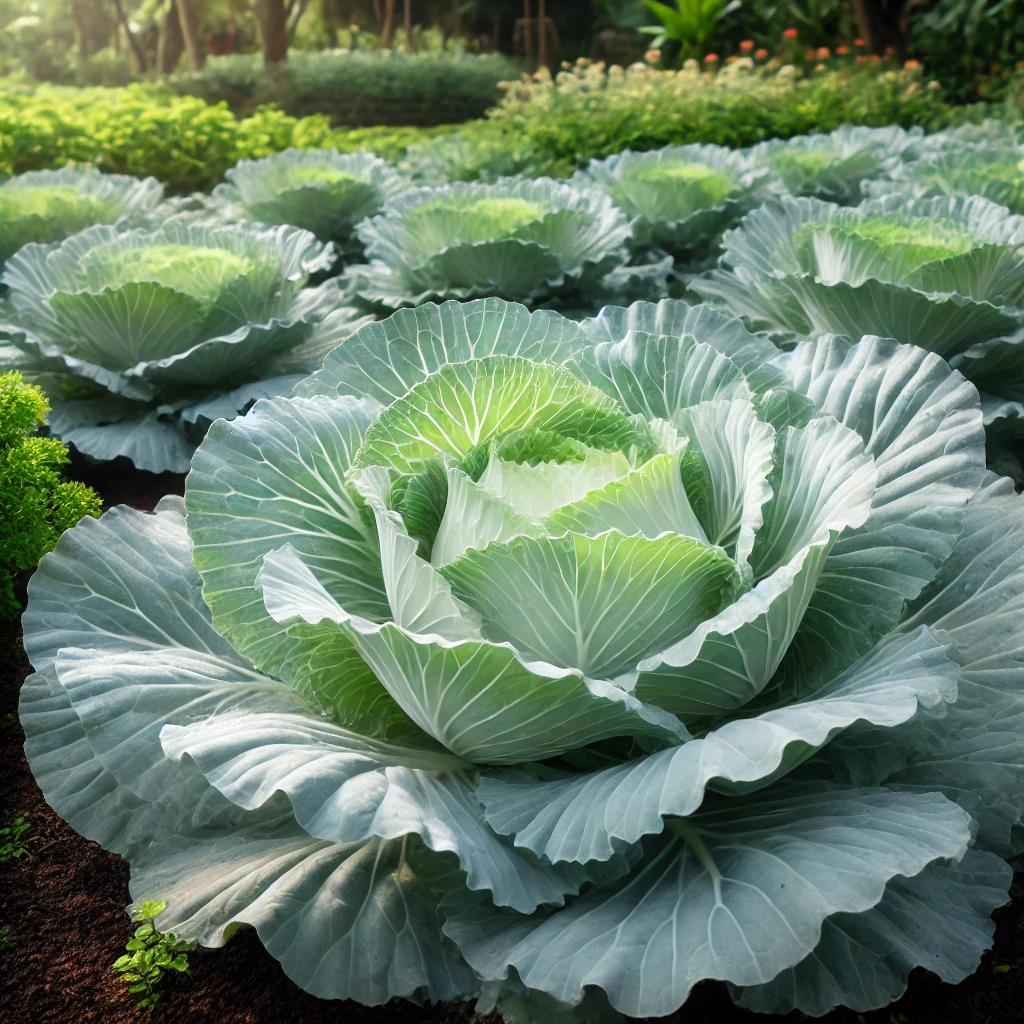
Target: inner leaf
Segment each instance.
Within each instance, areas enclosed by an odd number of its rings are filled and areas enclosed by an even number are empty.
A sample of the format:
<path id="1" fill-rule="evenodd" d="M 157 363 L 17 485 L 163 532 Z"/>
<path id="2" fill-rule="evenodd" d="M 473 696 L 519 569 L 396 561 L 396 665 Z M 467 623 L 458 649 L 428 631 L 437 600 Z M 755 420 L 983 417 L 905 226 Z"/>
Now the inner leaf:
<path id="1" fill-rule="evenodd" d="M 471 549 L 440 569 L 457 597 L 480 613 L 484 635 L 495 643 L 509 642 L 526 659 L 538 659 L 563 668 L 576 668 L 592 679 L 612 679 L 634 670 L 638 662 L 688 635 L 701 622 L 717 614 L 734 592 L 739 578 L 734 563 L 721 550 L 687 537 L 667 534 L 654 540 L 610 532 L 593 538 L 570 534 L 559 537 L 519 537 L 505 544 L 493 543 L 481 549 Z"/>
<path id="2" fill-rule="evenodd" d="M 413 472 L 415 464 L 440 454 L 463 460 L 479 445 L 527 427 L 559 434 L 597 449 L 628 451 L 632 448 L 649 448 L 652 442 L 645 426 L 632 421 L 615 401 L 562 368 L 507 356 L 492 356 L 455 364 L 448 364 L 415 386 L 380 414 L 366 433 L 364 445 L 356 457 L 355 466 L 387 465 L 406 473 Z"/>
<path id="3" fill-rule="evenodd" d="M 684 219 L 696 211 L 718 205 L 727 199 L 735 186 L 732 178 L 700 163 L 644 160 L 634 163 L 622 169 L 623 183 L 630 187 L 630 197 L 641 211 L 649 216 L 672 221 Z"/>
<path id="4" fill-rule="evenodd" d="M 495 197 L 464 201 L 456 196 L 422 204 L 408 211 L 404 218 L 404 228 L 425 250 L 434 251 L 455 245 L 496 240 L 513 235 L 517 229 L 542 219 L 548 211 L 542 204 L 515 197 Z"/>
<path id="5" fill-rule="evenodd" d="M 214 304 L 227 284 L 256 270 L 253 260 L 220 248 L 168 244 L 131 248 L 99 247 L 82 256 L 81 267 L 90 281 L 105 289 L 115 289 L 134 282 L 153 282 L 186 294 L 204 303 Z"/>

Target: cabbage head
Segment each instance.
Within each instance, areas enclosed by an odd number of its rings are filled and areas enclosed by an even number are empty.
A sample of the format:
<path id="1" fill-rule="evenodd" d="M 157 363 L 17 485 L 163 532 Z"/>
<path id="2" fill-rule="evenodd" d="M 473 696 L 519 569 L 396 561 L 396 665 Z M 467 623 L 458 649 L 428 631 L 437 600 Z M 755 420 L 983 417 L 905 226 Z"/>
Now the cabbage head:
<path id="1" fill-rule="evenodd" d="M 20 699 L 29 761 L 48 802 L 80 832 L 130 860 L 133 900 L 168 900 L 167 927 L 213 947 L 250 924 L 295 983 L 322 998 L 443 1000 L 475 996 L 522 1019 L 580 1021 L 596 1012 L 660 1018 L 677 1010 L 700 979 L 726 980 L 737 1003 L 757 1010 L 823 1012 L 840 1003 L 865 1011 L 895 999 L 918 964 L 953 982 L 974 971 L 993 934 L 992 909 L 1006 901 L 1024 797 L 1024 499 L 986 469 L 978 392 L 936 354 L 875 337 L 807 341 L 786 356 L 713 309 L 670 302 L 607 311 L 585 325 L 493 299 L 405 309 L 348 337 L 290 397 L 263 400 L 241 419 L 216 421 L 195 456 L 184 499 L 165 499 L 155 516 L 120 507 L 67 533 L 30 584 L 24 643 L 35 668 Z"/>
<path id="2" fill-rule="evenodd" d="M 668 147 L 648 152 L 625 151 L 602 160 L 593 160 L 572 179 L 577 185 L 601 188 L 632 219 L 632 248 L 641 254 L 652 248 L 668 252 L 685 265 L 698 263 L 717 253 L 722 232 L 779 189 L 777 180 L 768 170 L 755 164 L 746 154 L 716 145 L 694 144 Z"/>
<path id="3" fill-rule="evenodd" d="M 695 291 L 767 326 L 803 335 L 835 332 L 852 337 L 867 331 L 935 351 L 987 394 L 986 420 L 995 419 L 1003 399 L 1024 400 L 1024 333 L 1024 218 L 982 197 L 961 195 L 915 198 L 895 193 L 848 209 L 807 198 L 776 200 L 751 213 L 740 227 L 726 235 L 722 269 L 690 284 Z"/>
<path id="4" fill-rule="evenodd" d="M 817 133 L 784 140 L 774 139 L 754 146 L 748 153 L 756 165 L 766 167 L 779 177 L 789 192 L 797 196 L 810 196 L 844 205 L 858 204 L 862 198 L 862 183 L 887 175 L 914 154 L 921 143 L 923 134 L 920 128 L 907 131 L 897 126 L 878 128 L 844 125 L 829 134 Z"/>
<path id="5" fill-rule="evenodd" d="M 50 430 L 80 451 L 102 461 L 126 455 L 140 470 L 185 472 L 203 426 L 219 416 L 232 416 L 260 396 L 288 392 L 298 379 L 319 366 L 325 351 L 336 344 L 352 311 L 341 305 L 342 293 L 337 281 L 305 289 L 309 274 L 329 268 L 333 254 L 307 231 L 296 228 L 219 224 L 186 216 L 169 219 L 162 227 L 125 230 L 99 224 L 52 245 L 29 244 L 10 259 L 0 280 L 8 289 L 0 332 L 21 354 L 17 364 L 38 378 L 51 396 Z"/>
<path id="6" fill-rule="evenodd" d="M 225 174 L 226 182 L 216 187 L 211 195 L 212 207 L 230 216 L 238 216 L 271 225 L 289 224 L 306 229 L 323 242 L 333 242 L 338 252 L 349 257 L 361 257 L 362 248 L 353 232 L 358 222 L 378 211 L 386 199 L 407 187 L 407 181 L 386 161 L 370 152 L 341 154 L 333 150 L 308 150 L 288 149 L 261 159 L 243 159 Z"/>
<path id="7" fill-rule="evenodd" d="M 8 179 L 0 184 L 0 266 L 26 244 L 59 241 L 93 224 L 109 224 L 141 216 L 159 204 L 163 196 L 163 186 L 154 178 L 138 179 L 130 176 L 101 173 L 94 168 L 69 165 L 61 169 L 29 172 Z"/>
<path id="8" fill-rule="evenodd" d="M 378 215 L 357 225 L 357 234 L 365 246 L 368 266 L 353 266 L 349 272 L 354 289 L 364 301 L 386 309 L 417 305 L 429 300 L 493 296 L 533 303 L 570 297 L 578 302 L 609 287 L 603 279 L 628 259 L 626 244 L 631 232 L 626 218 L 603 194 L 550 179 L 501 178 L 496 183 L 454 183 L 446 186 L 413 188 L 390 199 Z"/>

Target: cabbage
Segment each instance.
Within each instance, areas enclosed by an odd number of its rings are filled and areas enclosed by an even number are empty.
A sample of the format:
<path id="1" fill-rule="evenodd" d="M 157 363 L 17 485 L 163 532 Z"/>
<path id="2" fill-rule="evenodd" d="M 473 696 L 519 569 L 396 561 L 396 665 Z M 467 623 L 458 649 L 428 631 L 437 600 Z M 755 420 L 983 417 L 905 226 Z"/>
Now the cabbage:
<path id="1" fill-rule="evenodd" d="M 576 184 L 600 187 L 633 221 L 632 248 L 642 254 L 652 247 L 668 252 L 684 263 L 699 263 L 716 253 L 722 232 L 779 188 L 770 172 L 756 166 L 747 155 L 720 146 L 696 144 L 666 147 L 650 152 L 625 151 L 602 160 L 594 160 L 573 179 Z"/>
<path id="2" fill-rule="evenodd" d="M 60 170 L 28 172 L 0 183 L 0 266 L 26 244 L 59 241 L 93 224 L 109 224 L 144 215 L 161 201 L 164 187 L 153 177 L 141 180 L 125 175 L 102 174 L 93 168 L 68 165 Z"/>
<path id="3" fill-rule="evenodd" d="M 388 162 L 368 152 L 340 154 L 332 150 L 306 150 L 288 149 L 260 160 L 243 159 L 225 174 L 227 181 L 213 190 L 211 207 L 229 216 L 246 218 L 272 225 L 288 224 L 307 229 L 323 242 L 333 242 L 338 252 L 350 257 L 361 257 L 361 248 L 353 233 L 356 224 L 379 210 L 386 199 L 405 188 L 408 183 Z"/>
<path id="4" fill-rule="evenodd" d="M 170 218 L 162 227 L 125 230 L 98 224 L 53 245 L 29 244 L 9 260 L 0 281 L 8 287 L 6 321 L 0 324 L 0 334 L 22 353 L 17 363 L 40 376 L 51 396 L 50 430 L 85 454 L 104 461 L 126 455 L 140 470 L 185 472 L 202 428 L 218 416 L 233 416 L 259 397 L 287 392 L 299 377 L 318 367 L 324 353 L 339 341 L 356 312 L 342 305 L 343 292 L 337 282 L 304 289 L 308 275 L 329 268 L 333 253 L 300 228 L 227 225 L 183 216 Z"/>
<path id="5" fill-rule="evenodd" d="M 629 224 L 606 196 L 545 178 L 530 180 L 503 178 L 492 184 L 455 183 L 447 186 L 413 188 L 389 200 L 378 215 L 359 224 L 356 231 L 366 248 L 368 266 L 353 266 L 348 272 L 355 290 L 366 301 L 389 309 L 435 299 L 492 296 L 535 302 L 601 293 L 609 288 L 602 279 L 626 261 Z"/>
<path id="6" fill-rule="evenodd" d="M 755 146 L 749 152 L 754 164 L 766 167 L 780 178 L 789 192 L 797 196 L 810 196 L 844 205 L 860 203 L 862 183 L 889 174 L 915 153 L 923 142 L 920 128 L 908 132 L 897 126 L 878 128 L 844 125 L 829 134 L 812 134 L 784 140 L 774 139 Z"/>
<path id="7" fill-rule="evenodd" d="M 812 199 L 781 199 L 752 212 L 741 226 L 726 236 L 723 268 L 690 285 L 696 292 L 768 327 L 807 335 L 833 332 L 855 337 L 867 331 L 937 352 L 984 391 L 987 422 L 1014 412 L 1004 404 L 1024 400 L 1024 330 L 1024 218 L 977 195 L 912 198 L 897 192 L 848 210 Z"/>
<path id="8" fill-rule="evenodd" d="M 889 178 L 867 183 L 866 190 L 873 198 L 893 193 L 918 197 L 960 194 L 981 196 L 1007 208 L 1015 214 L 1024 214 L 1024 145 L 986 145 L 978 144 L 932 153 L 894 168 Z"/>
<path id="9" fill-rule="evenodd" d="M 936 354 L 880 338 L 809 340 L 785 355 L 714 308 L 672 302 L 606 310 L 586 324 L 490 299 L 405 309 L 348 337 L 290 397 L 261 400 L 246 417 L 215 423 L 195 456 L 184 499 L 165 499 L 154 516 L 119 507 L 68 532 L 30 582 L 24 642 L 35 669 L 20 699 L 28 760 L 48 802 L 80 832 L 130 860 L 132 899 L 169 901 L 162 923 L 183 938 L 216 947 L 248 923 L 296 983 L 321 998 L 445 1000 L 475 996 L 523 1021 L 669 1016 L 703 978 L 726 981 L 736 1002 L 756 1010 L 821 1014 L 841 1003 L 863 1012 L 894 1000 L 917 965 L 957 982 L 975 969 L 994 932 L 990 911 L 1007 900 L 1024 801 L 1024 499 L 986 470 L 978 392 Z M 490 215 L 513 221 L 524 211 L 501 206 Z"/>

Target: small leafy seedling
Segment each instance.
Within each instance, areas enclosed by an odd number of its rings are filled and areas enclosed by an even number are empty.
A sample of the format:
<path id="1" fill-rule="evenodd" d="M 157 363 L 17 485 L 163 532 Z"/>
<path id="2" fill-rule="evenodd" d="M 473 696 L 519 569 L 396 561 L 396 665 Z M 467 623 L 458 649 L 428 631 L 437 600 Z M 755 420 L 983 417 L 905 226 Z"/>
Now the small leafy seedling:
<path id="1" fill-rule="evenodd" d="M 1009 973 L 1010 969 L 1010 965 L 1004 964 L 996 965 L 992 967 L 993 974 L 1004 974 Z"/>
<path id="2" fill-rule="evenodd" d="M 137 1005 L 139 1009 L 153 1010 L 161 995 L 154 990 L 167 971 L 188 973 L 187 951 L 194 947 L 191 943 L 179 939 L 172 933 L 163 933 L 158 930 L 153 920 L 168 907 L 167 901 L 147 901 L 138 905 L 132 912 L 132 919 L 141 923 L 126 946 L 128 953 L 115 960 L 113 968 L 129 986 L 129 992 L 138 997 Z"/>
<path id="3" fill-rule="evenodd" d="M 23 817 L 16 817 L 8 827 L 0 828 L 0 863 L 7 863 L 23 857 L 32 859 L 31 854 L 21 840 L 32 827 L 30 823 Z"/>
<path id="4" fill-rule="evenodd" d="M 10 930 L 9 926 L 0 927 L 0 953 L 6 952 L 14 948 L 15 944 L 10 935 Z"/>

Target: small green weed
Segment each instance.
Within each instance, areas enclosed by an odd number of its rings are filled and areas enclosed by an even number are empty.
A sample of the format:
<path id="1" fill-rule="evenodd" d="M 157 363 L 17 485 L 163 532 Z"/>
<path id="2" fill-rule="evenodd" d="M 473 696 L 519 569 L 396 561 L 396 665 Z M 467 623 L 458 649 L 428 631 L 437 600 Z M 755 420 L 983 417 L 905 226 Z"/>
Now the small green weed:
<path id="1" fill-rule="evenodd" d="M 1009 973 L 1011 969 L 1010 965 L 1004 964 L 1001 964 L 992 966 L 992 972 L 995 974 L 1005 974 Z"/>
<path id="2" fill-rule="evenodd" d="M 154 990 L 166 972 L 188 973 L 188 961 L 186 953 L 193 944 L 177 938 L 173 933 L 163 933 L 158 930 L 153 920 L 168 907 L 167 901 L 147 901 L 139 905 L 132 913 L 132 919 L 140 923 L 131 940 L 126 944 L 127 954 L 118 958 L 113 965 L 113 969 L 129 987 L 129 992 L 138 997 L 137 1005 L 139 1009 L 153 1009 L 161 995 Z"/>
<path id="3" fill-rule="evenodd" d="M 0 927 L 0 953 L 6 952 L 15 947 L 14 941 L 10 937 L 10 930 L 9 926 Z"/>
<path id="4" fill-rule="evenodd" d="M 31 860 L 32 856 L 22 841 L 27 832 L 31 831 L 32 825 L 23 817 L 16 817 L 8 827 L 0 828 L 0 864 L 4 864 L 24 857 Z"/>

